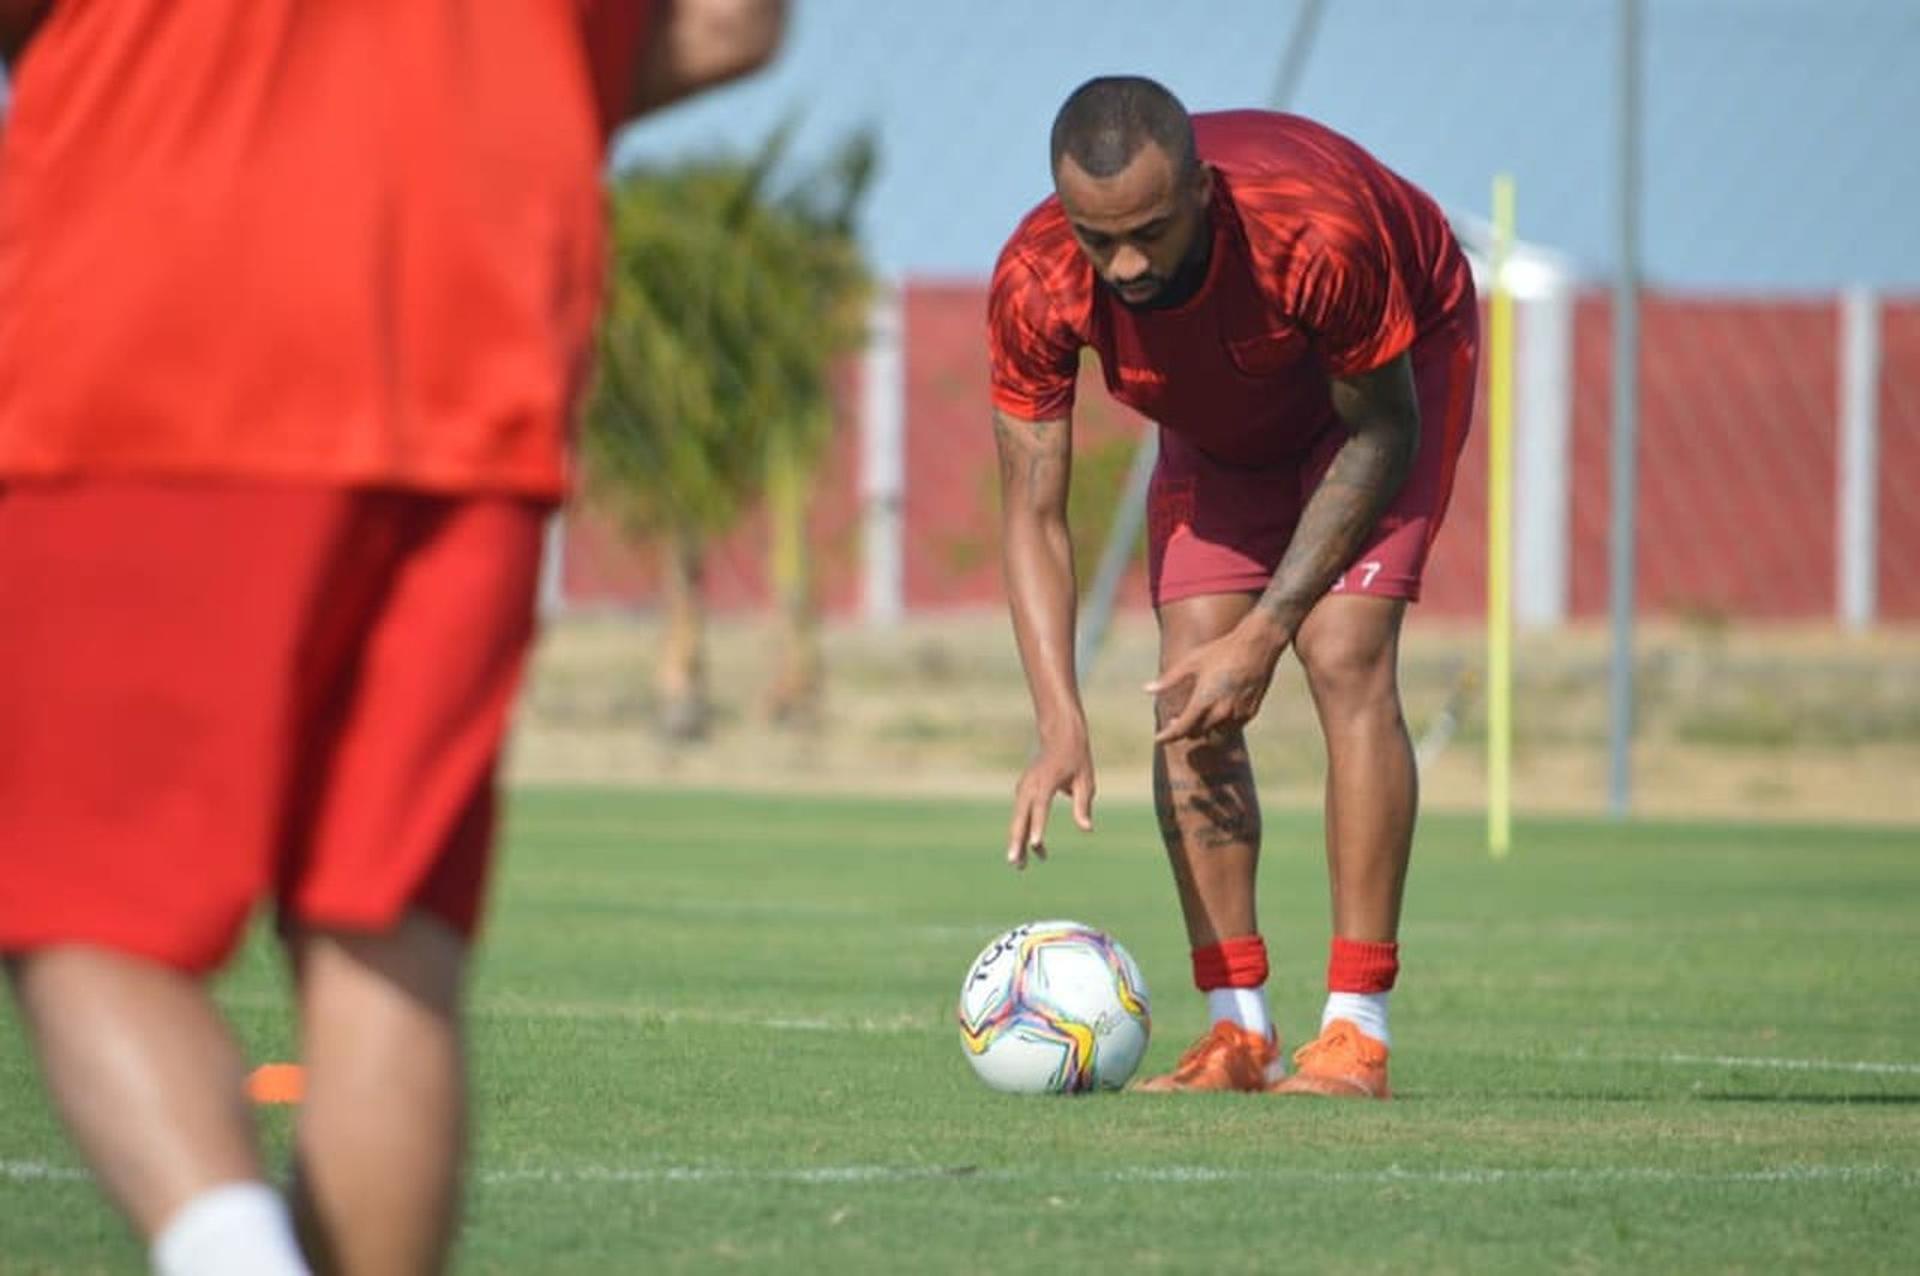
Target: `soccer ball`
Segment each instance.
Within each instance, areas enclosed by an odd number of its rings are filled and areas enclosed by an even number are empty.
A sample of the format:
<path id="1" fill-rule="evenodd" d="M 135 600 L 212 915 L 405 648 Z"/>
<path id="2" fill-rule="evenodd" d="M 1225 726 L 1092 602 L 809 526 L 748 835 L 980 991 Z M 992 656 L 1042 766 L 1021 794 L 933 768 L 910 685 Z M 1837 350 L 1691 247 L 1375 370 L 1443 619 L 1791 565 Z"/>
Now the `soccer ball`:
<path id="1" fill-rule="evenodd" d="M 978 1076 L 993 1089 L 1017 1093 L 1066 1093 L 1119 1088 L 1133 1075 L 1146 1049 L 1150 1032 L 1148 990 L 1137 964 L 1118 942 L 1098 929 L 1068 920 L 1045 920 L 1017 926 L 994 939 L 971 964 L 962 986 L 957 1014 L 965 1056 Z"/>

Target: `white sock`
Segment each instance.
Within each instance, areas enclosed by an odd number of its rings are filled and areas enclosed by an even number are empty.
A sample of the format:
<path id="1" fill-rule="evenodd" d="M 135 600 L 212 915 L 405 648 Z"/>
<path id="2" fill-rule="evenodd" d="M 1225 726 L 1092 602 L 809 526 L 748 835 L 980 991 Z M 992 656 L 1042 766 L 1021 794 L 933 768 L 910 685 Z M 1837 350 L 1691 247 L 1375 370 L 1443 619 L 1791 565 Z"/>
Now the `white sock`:
<path id="1" fill-rule="evenodd" d="M 1225 987 L 1208 990 L 1206 994 L 1211 1021 L 1229 1020 L 1250 1031 L 1270 1039 L 1273 1035 L 1273 1027 L 1264 986 L 1248 988 Z"/>
<path id="2" fill-rule="evenodd" d="M 219 1185 L 194 1197 L 170 1217 L 150 1247 L 154 1276 L 311 1276 L 295 1237 L 289 1212 L 280 1194 L 262 1182 L 237 1182 Z"/>
<path id="3" fill-rule="evenodd" d="M 1391 1044 L 1388 1029 L 1388 992 L 1367 994 L 1343 992 L 1329 992 L 1320 1027 L 1324 1030 L 1334 1019 L 1344 1019 L 1353 1023 L 1361 1032 L 1387 1046 Z"/>

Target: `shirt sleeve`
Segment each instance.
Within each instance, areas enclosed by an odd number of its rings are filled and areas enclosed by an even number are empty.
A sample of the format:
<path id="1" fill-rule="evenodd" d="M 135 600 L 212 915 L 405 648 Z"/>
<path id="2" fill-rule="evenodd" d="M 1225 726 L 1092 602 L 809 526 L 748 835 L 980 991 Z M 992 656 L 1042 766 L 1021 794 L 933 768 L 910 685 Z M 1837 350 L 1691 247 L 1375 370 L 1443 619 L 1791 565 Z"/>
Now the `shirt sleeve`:
<path id="1" fill-rule="evenodd" d="M 1303 254 L 1293 278 L 1289 308 L 1310 331 L 1330 374 L 1342 378 L 1382 366 L 1409 348 L 1417 334 L 1411 307 L 1387 245 L 1358 226 L 1345 223 L 1318 229 L 1302 241 Z"/>
<path id="2" fill-rule="evenodd" d="M 1066 418 L 1073 406 L 1079 361 L 1079 341 L 1059 315 L 1044 281 L 1029 259 L 1011 245 L 1001 255 L 992 277 L 988 307 L 988 327 L 992 406 L 1008 415 L 1030 422 Z"/>

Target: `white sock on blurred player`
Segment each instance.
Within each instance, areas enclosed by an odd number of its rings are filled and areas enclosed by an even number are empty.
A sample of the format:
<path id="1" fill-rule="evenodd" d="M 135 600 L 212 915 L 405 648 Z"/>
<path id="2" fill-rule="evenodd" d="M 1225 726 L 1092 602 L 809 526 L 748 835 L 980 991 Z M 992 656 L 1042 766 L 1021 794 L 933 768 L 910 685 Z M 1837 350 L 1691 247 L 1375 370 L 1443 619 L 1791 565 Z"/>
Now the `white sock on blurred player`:
<path id="1" fill-rule="evenodd" d="M 280 1194 L 262 1182 L 225 1183 L 195 1196 L 170 1218 L 152 1243 L 151 1258 L 155 1276 L 312 1276 L 298 1246 L 287 1207 Z"/>

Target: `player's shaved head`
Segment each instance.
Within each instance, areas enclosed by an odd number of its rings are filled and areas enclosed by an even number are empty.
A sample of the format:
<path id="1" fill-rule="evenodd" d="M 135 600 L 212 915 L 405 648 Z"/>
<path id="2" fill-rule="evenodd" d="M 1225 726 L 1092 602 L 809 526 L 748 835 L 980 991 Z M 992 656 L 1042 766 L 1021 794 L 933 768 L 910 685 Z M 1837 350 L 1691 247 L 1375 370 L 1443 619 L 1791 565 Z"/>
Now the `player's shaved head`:
<path id="1" fill-rule="evenodd" d="M 1193 121 L 1181 103 L 1161 84 L 1140 76 L 1113 76 L 1089 80 L 1070 95 L 1055 118 L 1051 137 L 1052 171 L 1059 204 L 1083 253 L 1101 280 L 1126 304 L 1140 309 L 1177 305 L 1204 283 L 1211 247 L 1212 170 L 1198 158 Z"/>
<path id="2" fill-rule="evenodd" d="M 1057 113 L 1051 132 L 1051 166 L 1056 175 L 1066 157 L 1091 177 L 1104 178 L 1120 173 L 1149 141 L 1165 152 L 1178 175 L 1191 172 L 1197 161 L 1192 121 L 1182 103 L 1160 83 L 1142 76 L 1103 76 L 1085 82 L 1070 95 Z"/>

